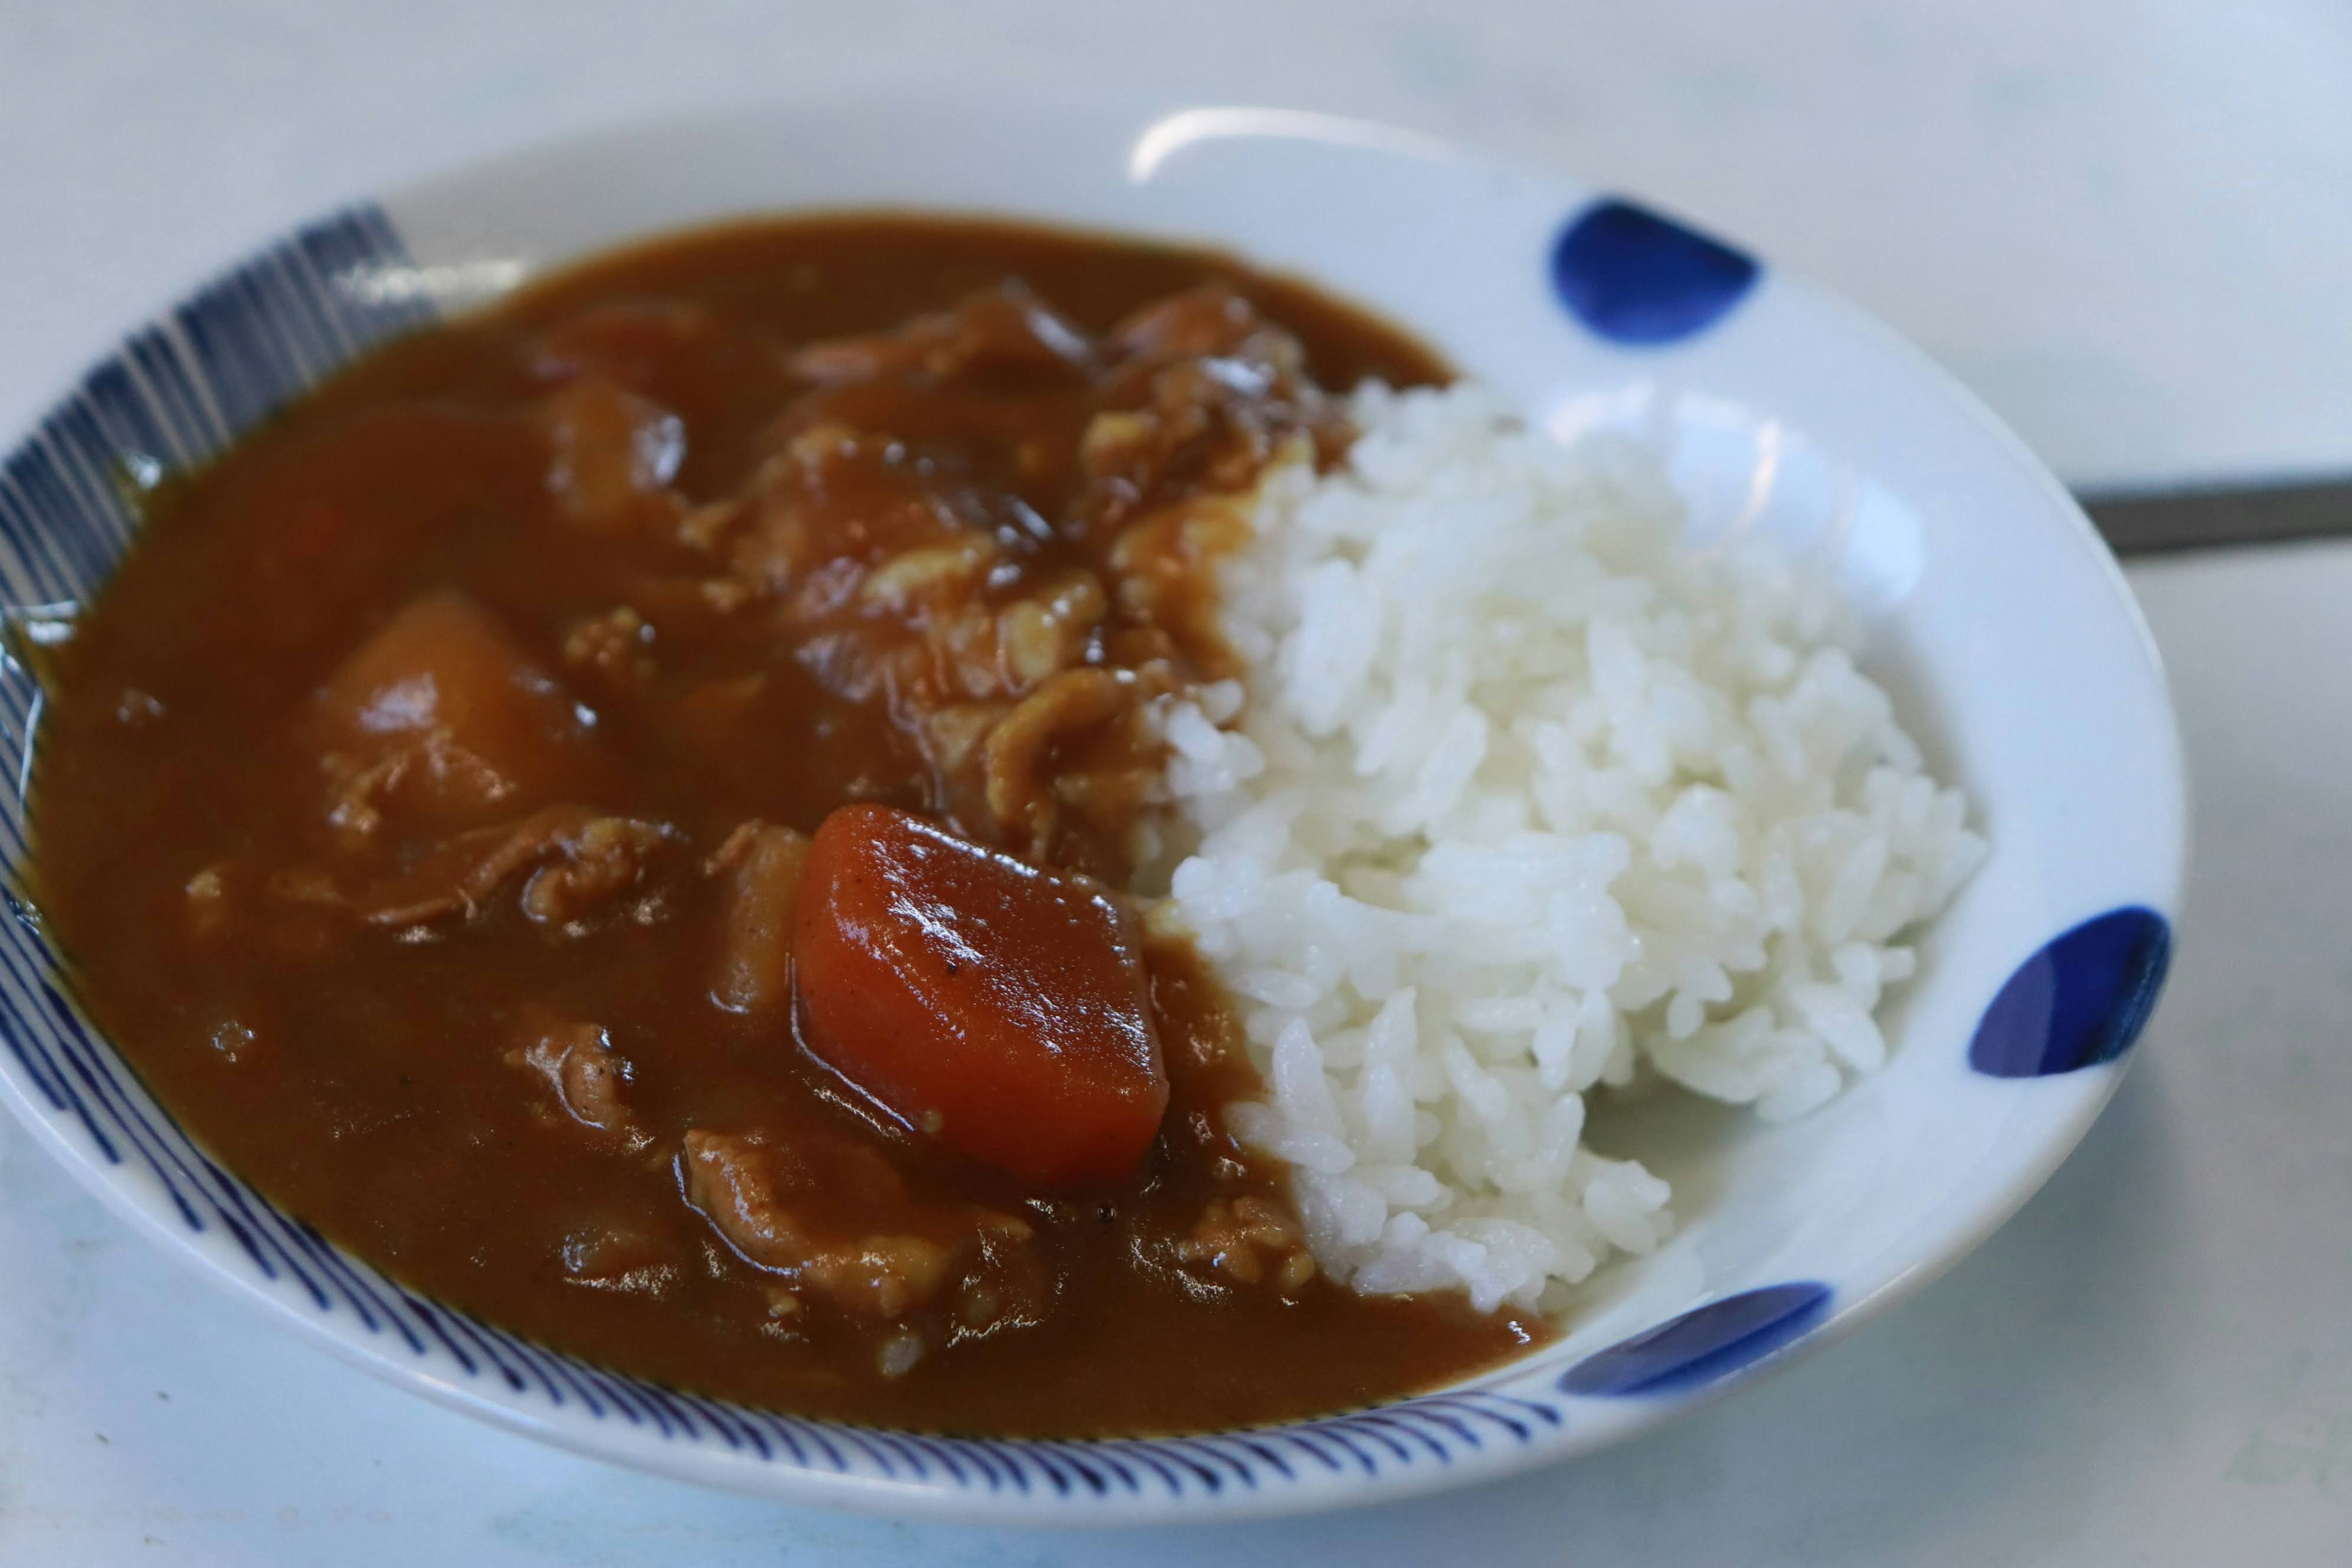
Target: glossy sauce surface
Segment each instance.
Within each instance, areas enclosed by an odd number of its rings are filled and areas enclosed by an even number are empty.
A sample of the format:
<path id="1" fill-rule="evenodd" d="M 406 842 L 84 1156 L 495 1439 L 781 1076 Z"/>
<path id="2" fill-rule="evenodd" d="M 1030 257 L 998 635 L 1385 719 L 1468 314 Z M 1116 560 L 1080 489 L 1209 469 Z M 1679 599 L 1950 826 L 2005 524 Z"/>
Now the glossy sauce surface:
<path id="1" fill-rule="evenodd" d="M 1347 434 L 1325 387 L 1443 376 L 1425 350 L 1338 303 L 1212 256 L 983 224 L 848 217 L 719 229 L 610 257 L 370 357 L 152 505 L 146 534 L 53 663 L 37 788 L 43 910 L 77 966 L 81 994 L 184 1124 L 277 1202 L 420 1290 L 635 1375 L 813 1415 L 951 1431 L 1057 1436 L 1193 1430 L 1322 1413 L 1444 1382 L 1512 1353 L 1547 1331 L 1447 1300 L 1363 1300 L 1314 1277 L 1277 1172 L 1225 1137 L 1220 1110 L 1257 1086 L 1213 984 L 1181 943 L 1135 947 L 1131 908 L 1102 895 L 1142 972 L 1169 1099 L 1141 1162 L 1011 1169 L 901 1094 L 808 1051 L 794 1030 L 791 956 L 809 838 L 837 807 L 869 802 L 918 813 L 960 840 L 1108 889 L 1155 874 L 1153 702 L 1226 672 L 1210 626 L 1214 560 L 1236 537 L 1235 497 L 1284 453 L 1328 459 Z"/>

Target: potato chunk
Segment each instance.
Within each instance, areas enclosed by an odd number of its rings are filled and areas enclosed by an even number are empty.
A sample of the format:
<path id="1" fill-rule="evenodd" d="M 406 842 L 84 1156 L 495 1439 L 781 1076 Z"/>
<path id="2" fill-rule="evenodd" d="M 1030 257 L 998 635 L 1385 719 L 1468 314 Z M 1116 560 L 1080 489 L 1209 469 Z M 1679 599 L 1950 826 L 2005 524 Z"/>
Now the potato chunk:
<path id="1" fill-rule="evenodd" d="M 605 379 L 591 377 L 569 384 L 551 398 L 547 412 L 551 454 L 546 484 L 561 515 L 568 521 L 595 531 L 611 532 L 672 526 L 683 514 L 683 505 L 667 489 L 685 457 L 685 428 L 677 416 Z"/>
<path id="2" fill-rule="evenodd" d="M 712 999 L 728 1011 L 747 1014 L 771 1014 L 789 1005 L 794 920 L 802 877 L 809 854 L 809 838 L 789 829 L 755 821 L 742 825 L 713 858 L 709 870 L 727 879 L 724 948 Z"/>
<path id="3" fill-rule="evenodd" d="M 468 826 L 564 791 L 590 756 L 591 715 L 527 655 L 490 614 L 464 595 L 444 591 L 415 599 L 347 659 L 320 693 L 319 710 L 338 783 L 337 822 L 365 832 L 375 817 L 393 817 L 427 829 Z"/>
<path id="4" fill-rule="evenodd" d="M 874 1150 L 824 1133 L 779 1138 L 698 1129 L 686 1132 L 681 1164 L 688 1200 L 743 1258 L 851 1315 L 900 1320 L 977 1265 L 982 1280 L 1005 1274 L 1003 1253 L 1029 1240 L 1031 1228 L 1020 1218 L 914 1194 L 888 1161 Z"/>

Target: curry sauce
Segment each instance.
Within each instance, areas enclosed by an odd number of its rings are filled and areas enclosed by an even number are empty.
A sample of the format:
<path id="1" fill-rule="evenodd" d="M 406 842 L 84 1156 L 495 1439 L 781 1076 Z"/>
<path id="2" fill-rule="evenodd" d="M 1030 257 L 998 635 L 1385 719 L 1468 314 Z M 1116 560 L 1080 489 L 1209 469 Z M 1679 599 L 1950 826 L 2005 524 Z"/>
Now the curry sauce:
<path id="1" fill-rule="evenodd" d="M 1459 1298 L 1366 1299 L 1318 1276 L 1278 1167 L 1226 1135 L 1222 1108 L 1258 1089 L 1234 1022 L 1181 940 L 1140 937 L 1133 910 L 1181 847 L 1164 819 L 1158 712 L 1234 670 L 1215 634 L 1215 565 L 1246 534 L 1249 486 L 1276 461 L 1331 462 L 1349 437 L 1336 388 L 1442 380 L 1445 367 L 1411 339 L 1333 300 L 1214 255 L 973 222 L 851 216 L 715 229 L 610 256 L 372 354 L 152 501 L 142 536 L 55 658 L 35 780 L 42 906 L 90 1010 L 185 1127 L 278 1204 L 415 1289 L 625 1373 L 811 1415 L 954 1432 L 1062 1436 L 1182 1432 L 1322 1414 L 1465 1376 L 1545 1335 L 1538 1320 L 1474 1314 Z M 811 837 L 843 808 L 898 813 L 1011 868 L 1034 867 L 1134 969 L 1159 1099 L 1118 1087 L 1127 1129 L 1059 1164 L 1024 1158 L 1032 1141 L 943 1123 L 903 1026 L 887 1040 L 914 1089 L 882 1093 L 852 1054 L 814 1048 L 791 958 Z"/>

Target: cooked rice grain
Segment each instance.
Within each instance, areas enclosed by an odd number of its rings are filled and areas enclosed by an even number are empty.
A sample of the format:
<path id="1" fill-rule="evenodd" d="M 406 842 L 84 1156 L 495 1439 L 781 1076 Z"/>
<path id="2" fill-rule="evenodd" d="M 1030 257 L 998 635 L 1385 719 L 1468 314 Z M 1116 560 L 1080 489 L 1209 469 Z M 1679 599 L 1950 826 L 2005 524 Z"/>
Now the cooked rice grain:
<path id="1" fill-rule="evenodd" d="M 1875 1008 L 1916 963 L 1901 935 L 1939 910 L 1986 854 L 1959 795 L 1928 776 L 1885 697 L 1843 649 L 1834 587 L 1766 551 L 1693 554 L 1681 543 L 1680 508 L 1652 459 L 1628 446 L 1563 447 L 1511 418 L 1478 388 L 1359 395 L 1360 437 L 1343 468 L 1318 479 L 1304 462 L 1276 470 L 1261 494 L 1255 542 L 1228 571 L 1225 630 L 1250 678 L 1166 712 L 1173 791 L 1202 841 L 1176 870 L 1161 916 L 1186 927 L 1239 1000 L 1267 1096 L 1228 1111 L 1234 1134 L 1292 1163 L 1314 1253 L 1326 1270 L 1368 1292 L 1465 1287 L 1477 1306 L 1551 1304 L 1613 1252 L 1648 1253 L 1673 1230 L 1668 1187 L 1633 1161 L 1605 1158 L 1584 1144 L 1587 1093 L 1650 1072 L 1776 1120 L 1802 1115 L 1885 1058 Z"/>

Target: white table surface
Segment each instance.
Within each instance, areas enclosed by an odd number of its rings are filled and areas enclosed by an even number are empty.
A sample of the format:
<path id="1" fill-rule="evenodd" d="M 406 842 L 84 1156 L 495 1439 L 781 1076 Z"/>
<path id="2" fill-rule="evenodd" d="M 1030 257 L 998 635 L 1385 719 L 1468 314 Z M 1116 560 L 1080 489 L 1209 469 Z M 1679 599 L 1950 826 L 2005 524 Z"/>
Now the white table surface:
<path id="1" fill-rule="evenodd" d="M 1128 1537 L 1012 1534 L 848 1519 L 710 1494 L 569 1458 L 425 1405 L 288 1340 L 146 1249 L 8 1124 L 0 1124 L 0 1563 L 641 1564 L 1333 1563 L 2314 1564 L 2352 1563 L 2352 543 L 2179 558 L 2131 573 L 2169 664 L 2191 757 L 2200 843 L 2172 987 L 2115 1105 L 2040 1198 L 1953 1275 L 1845 1345 L 1658 1435 L 1586 1461 L 1412 1505 L 1264 1526 Z M 16 428 L 112 335 L 203 273 L 310 212 L 489 149 L 628 116 L 908 70 L 1122 79 L 1403 121 L 1633 189 L 1701 216 L 1862 300 L 1952 365 L 2077 483 L 2352 468 L 2352 10 L 2338 4 L 1811 0 L 1628 5 L 1381 0 L 784 4 L 422 0 L 406 5 L 0 0 L 0 426 Z"/>

